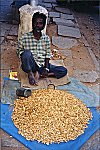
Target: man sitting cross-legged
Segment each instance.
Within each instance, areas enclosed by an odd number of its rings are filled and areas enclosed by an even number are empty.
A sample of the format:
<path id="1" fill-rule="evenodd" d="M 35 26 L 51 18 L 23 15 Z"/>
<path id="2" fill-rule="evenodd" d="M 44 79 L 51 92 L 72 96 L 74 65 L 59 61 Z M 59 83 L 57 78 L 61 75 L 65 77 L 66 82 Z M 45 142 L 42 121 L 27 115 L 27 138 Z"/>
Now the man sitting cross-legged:
<path id="1" fill-rule="evenodd" d="M 32 31 L 23 35 L 19 40 L 18 43 L 17 53 L 18 55 L 21 59 L 21 64 L 22 70 L 28 74 L 29 84 L 32 85 L 36 85 L 36 78 L 39 78 L 39 76 L 43 77 L 52 76 L 58 79 L 66 75 L 67 74 L 67 70 L 65 67 L 61 66 L 56 66 L 49 63 L 49 61 L 51 57 L 50 43 L 50 39 L 49 36 L 41 32 L 45 28 L 46 20 L 46 15 L 42 13 L 37 12 L 33 15 L 32 22 Z"/>

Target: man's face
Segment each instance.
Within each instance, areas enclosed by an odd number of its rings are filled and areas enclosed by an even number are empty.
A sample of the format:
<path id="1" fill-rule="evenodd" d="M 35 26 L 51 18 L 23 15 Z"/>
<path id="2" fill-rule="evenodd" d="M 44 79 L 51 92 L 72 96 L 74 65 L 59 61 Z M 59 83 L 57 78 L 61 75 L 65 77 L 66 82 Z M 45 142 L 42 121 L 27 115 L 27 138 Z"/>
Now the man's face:
<path id="1" fill-rule="evenodd" d="M 44 26 L 43 23 L 43 19 L 41 18 L 37 18 L 34 20 L 33 27 L 34 31 L 38 32 L 38 33 L 42 32 L 40 31 L 43 30 Z"/>

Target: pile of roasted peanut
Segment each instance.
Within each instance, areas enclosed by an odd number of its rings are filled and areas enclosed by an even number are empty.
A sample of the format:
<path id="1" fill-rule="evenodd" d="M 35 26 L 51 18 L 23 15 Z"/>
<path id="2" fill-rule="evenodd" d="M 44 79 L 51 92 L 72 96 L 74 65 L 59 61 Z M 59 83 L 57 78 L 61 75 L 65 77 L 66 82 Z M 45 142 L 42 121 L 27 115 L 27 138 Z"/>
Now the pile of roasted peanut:
<path id="1" fill-rule="evenodd" d="M 83 134 L 85 129 L 92 118 L 92 114 L 90 111 L 82 101 L 78 99 L 73 95 L 65 91 L 50 89 L 42 89 L 40 90 L 33 90 L 32 94 L 30 97 L 26 98 L 21 97 L 14 102 L 14 110 L 12 115 L 12 119 L 14 123 L 14 124 L 18 129 L 18 133 L 25 137 L 28 140 L 36 140 L 45 144 L 56 143 L 65 142 L 67 141 L 76 139 L 79 135 Z"/>

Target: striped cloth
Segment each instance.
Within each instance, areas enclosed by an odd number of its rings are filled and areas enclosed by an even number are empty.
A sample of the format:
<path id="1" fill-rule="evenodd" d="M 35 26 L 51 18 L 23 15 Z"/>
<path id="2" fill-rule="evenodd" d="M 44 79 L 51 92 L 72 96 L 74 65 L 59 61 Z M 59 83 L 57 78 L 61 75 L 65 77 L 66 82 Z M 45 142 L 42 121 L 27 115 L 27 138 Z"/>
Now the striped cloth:
<path id="1" fill-rule="evenodd" d="M 39 40 L 34 39 L 34 36 L 32 32 L 32 31 L 25 34 L 19 39 L 18 44 L 17 53 L 20 59 L 20 55 L 25 51 L 23 50 L 30 50 L 32 53 L 35 60 L 35 61 L 39 67 L 43 65 L 44 65 L 45 61 L 45 58 L 50 58 L 51 56 L 50 44 L 50 40 L 49 36 L 42 33 L 42 35 Z"/>

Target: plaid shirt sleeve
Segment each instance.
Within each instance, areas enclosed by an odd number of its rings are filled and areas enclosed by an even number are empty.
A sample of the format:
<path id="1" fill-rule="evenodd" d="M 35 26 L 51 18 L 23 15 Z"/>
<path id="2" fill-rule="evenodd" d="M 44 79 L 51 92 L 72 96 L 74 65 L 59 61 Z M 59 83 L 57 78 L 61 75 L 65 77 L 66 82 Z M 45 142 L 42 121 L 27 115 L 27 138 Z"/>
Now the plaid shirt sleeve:
<path id="1" fill-rule="evenodd" d="M 17 54 L 20 59 L 20 55 L 24 52 L 23 42 L 23 39 L 21 37 L 18 41 Z"/>
<path id="2" fill-rule="evenodd" d="M 46 41 L 44 42 L 46 42 L 45 46 L 46 50 L 46 54 L 45 58 L 51 58 L 51 51 L 50 44 L 51 44 L 49 36 L 47 36 Z"/>

